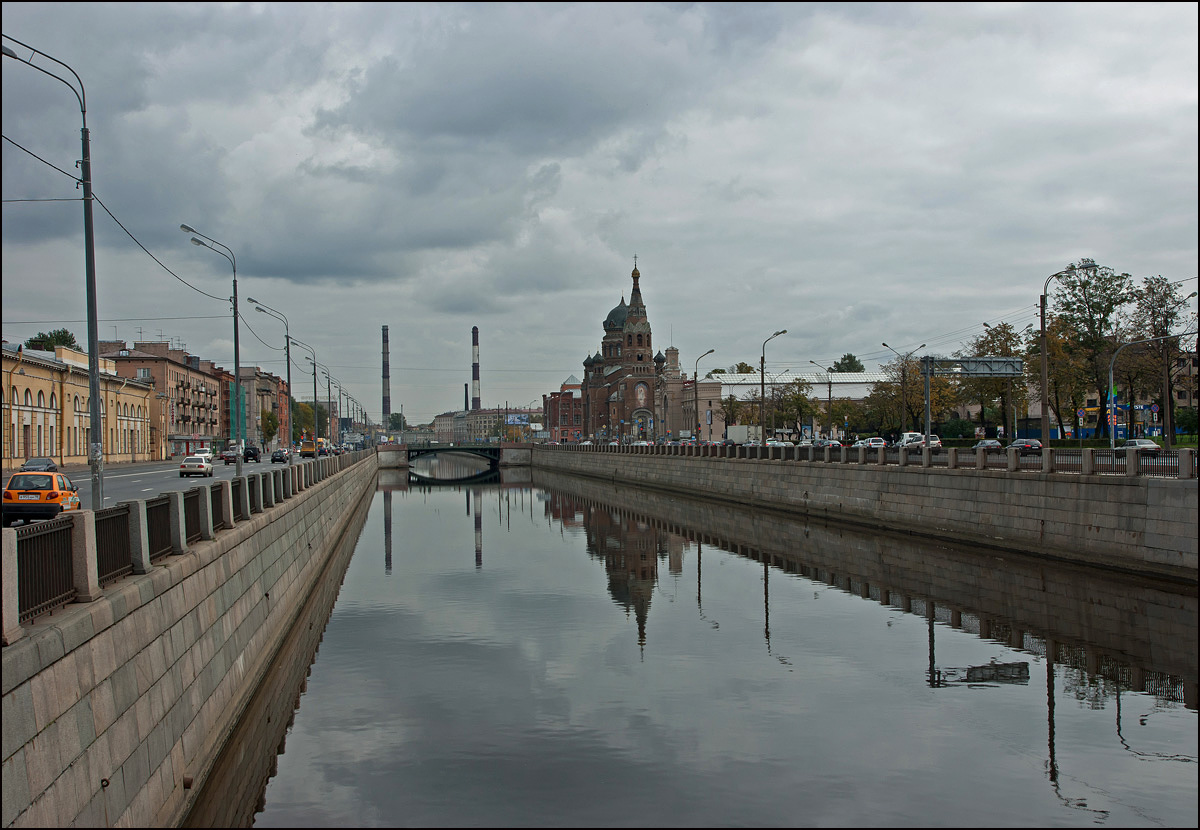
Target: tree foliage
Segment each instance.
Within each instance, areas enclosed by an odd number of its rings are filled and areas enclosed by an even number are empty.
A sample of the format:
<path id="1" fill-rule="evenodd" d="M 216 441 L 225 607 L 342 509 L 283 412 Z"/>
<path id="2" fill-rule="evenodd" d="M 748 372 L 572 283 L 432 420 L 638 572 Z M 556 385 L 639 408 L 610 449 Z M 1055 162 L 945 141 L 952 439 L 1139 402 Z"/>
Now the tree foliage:
<path id="1" fill-rule="evenodd" d="M 865 372 L 865 368 L 861 361 L 852 353 L 847 353 L 830 367 L 832 372 L 859 373 Z"/>
<path id="2" fill-rule="evenodd" d="M 46 332 L 40 332 L 25 341 L 24 347 L 38 350 L 53 351 L 55 346 L 63 346 L 78 350 L 81 348 L 72 332 L 65 328 L 61 328 Z"/>
<path id="3" fill-rule="evenodd" d="M 1117 346 L 1122 312 L 1135 298 L 1131 275 L 1117 272 L 1110 267 L 1098 265 L 1094 260 L 1085 258 L 1076 263 L 1072 263 L 1058 282 L 1058 288 L 1054 295 L 1056 316 L 1063 318 L 1076 336 L 1074 345 L 1078 350 L 1078 356 L 1086 367 L 1093 388 L 1101 392 L 1101 403 L 1106 403 L 1108 391 L 1108 373 L 1111 357 Z M 1108 435 L 1107 418 L 1100 418 L 1099 423 L 1102 435 Z"/>
<path id="4" fill-rule="evenodd" d="M 278 432 L 280 423 L 277 415 L 272 411 L 264 408 L 261 412 L 260 416 L 260 420 L 264 444 L 270 444 L 273 440 Z"/>
<path id="5" fill-rule="evenodd" d="M 390 432 L 402 432 L 408 428 L 406 421 L 402 413 L 394 412 L 389 414 L 387 429 Z"/>

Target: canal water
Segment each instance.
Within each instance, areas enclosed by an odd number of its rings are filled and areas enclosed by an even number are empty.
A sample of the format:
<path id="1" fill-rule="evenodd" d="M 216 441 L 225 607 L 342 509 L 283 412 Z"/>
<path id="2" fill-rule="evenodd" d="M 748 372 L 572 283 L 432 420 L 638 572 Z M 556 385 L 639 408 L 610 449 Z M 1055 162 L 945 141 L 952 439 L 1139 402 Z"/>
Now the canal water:
<path id="1" fill-rule="evenodd" d="M 1195 826 L 1197 813 L 1196 591 L 977 550 L 951 548 L 890 536 L 527 470 L 497 482 L 426 485 L 385 470 L 341 579 L 331 611 L 318 612 L 313 641 L 269 697 L 286 702 L 291 717 L 247 714 L 258 726 L 274 722 L 278 735 L 244 742 L 223 779 L 252 783 L 250 795 L 205 791 L 209 804 L 239 801 L 236 818 L 208 819 L 269 827 L 378 826 Z M 464 469 L 444 460 L 422 470 L 429 475 L 462 474 Z"/>

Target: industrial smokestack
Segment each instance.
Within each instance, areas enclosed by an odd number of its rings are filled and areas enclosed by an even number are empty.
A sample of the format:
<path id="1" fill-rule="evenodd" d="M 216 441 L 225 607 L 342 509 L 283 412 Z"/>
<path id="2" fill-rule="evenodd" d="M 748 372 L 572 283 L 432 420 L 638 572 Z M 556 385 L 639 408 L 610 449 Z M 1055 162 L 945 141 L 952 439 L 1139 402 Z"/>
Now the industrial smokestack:
<path id="1" fill-rule="evenodd" d="M 389 353 L 388 325 L 383 325 L 382 330 L 382 405 L 384 430 L 388 429 L 391 410 L 390 395 L 390 376 Z"/>
<path id="2" fill-rule="evenodd" d="M 472 391 L 471 410 L 477 410 L 481 409 L 480 387 L 479 352 L 479 330 L 476 325 L 472 330 Z"/>
<path id="3" fill-rule="evenodd" d="M 469 384 L 464 383 L 464 411 L 467 411 L 469 407 Z"/>

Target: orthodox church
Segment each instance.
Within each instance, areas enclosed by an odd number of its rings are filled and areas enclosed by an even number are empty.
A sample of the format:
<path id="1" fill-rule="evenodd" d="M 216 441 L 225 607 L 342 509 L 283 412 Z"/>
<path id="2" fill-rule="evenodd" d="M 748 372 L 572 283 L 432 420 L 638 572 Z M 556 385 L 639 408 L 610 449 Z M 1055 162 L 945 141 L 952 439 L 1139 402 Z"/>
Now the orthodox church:
<path id="1" fill-rule="evenodd" d="M 628 305 L 622 295 L 620 304 L 611 310 L 603 323 L 604 332 L 599 352 L 583 360 L 584 375 L 581 387 L 583 401 L 585 434 L 602 439 L 627 441 L 653 438 L 656 391 L 656 369 L 660 371 L 666 359 L 661 353 L 655 354 L 652 349 L 652 334 L 639 284 L 640 275 L 636 264 L 631 274 L 632 286 Z"/>

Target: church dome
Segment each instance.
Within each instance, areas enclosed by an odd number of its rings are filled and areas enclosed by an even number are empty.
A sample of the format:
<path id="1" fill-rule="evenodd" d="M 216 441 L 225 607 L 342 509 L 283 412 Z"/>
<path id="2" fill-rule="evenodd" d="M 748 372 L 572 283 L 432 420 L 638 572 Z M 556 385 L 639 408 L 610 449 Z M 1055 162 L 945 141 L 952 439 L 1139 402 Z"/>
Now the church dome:
<path id="1" fill-rule="evenodd" d="M 628 308 L 622 296 L 621 302 L 616 308 L 612 309 L 604 322 L 604 327 L 606 330 L 623 328 L 627 318 L 628 312 Z"/>

